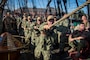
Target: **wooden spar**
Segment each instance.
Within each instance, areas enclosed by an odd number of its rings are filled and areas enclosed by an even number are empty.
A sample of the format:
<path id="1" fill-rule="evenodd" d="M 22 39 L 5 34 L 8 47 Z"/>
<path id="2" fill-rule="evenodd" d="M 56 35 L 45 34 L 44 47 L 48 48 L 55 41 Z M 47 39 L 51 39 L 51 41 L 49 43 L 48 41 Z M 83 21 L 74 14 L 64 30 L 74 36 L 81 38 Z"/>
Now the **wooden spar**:
<path id="1" fill-rule="evenodd" d="M 50 4 L 52 0 L 48 0 L 48 2 L 46 6 L 46 10 L 45 12 L 46 14 L 48 10 L 48 8 L 51 15 L 51 11 Z"/>
<path id="2" fill-rule="evenodd" d="M 66 3 L 67 5 L 67 0 L 63 0 L 65 11 L 67 13 L 68 13 Z"/>
<path id="3" fill-rule="evenodd" d="M 58 10 L 58 14 L 61 18 L 61 16 L 60 9 L 61 11 L 59 4 L 60 6 L 60 2 L 61 1 L 57 0 L 57 6 Z"/>
<path id="4" fill-rule="evenodd" d="M 89 4 L 90 4 L 90 0 L 87 1 L 83 4 L 70 13 L 63 17 L 53 24 L 52 25 L 51 27 L 64 20 L 70 16 L 75 13 L 82 8 Z"/>
<path id="5" fill-rule="evenodd" d="M 57 8 L 55 2 L 57 0 L 54 0 L 54 4 L 56 13 L 55 13 L 57 16 Z"/>
<path id="6" fill-rule="evenodd" d="M 20 11 L 23 16 L 23 11 L 20 4 L 20 1 L 18 0 L 18 3 L 21 11 Z"/>
<path id="7" fill-rule="evenodd" d="M 78 0 L 76 0 L 77 7 L 79 7 Z"/>

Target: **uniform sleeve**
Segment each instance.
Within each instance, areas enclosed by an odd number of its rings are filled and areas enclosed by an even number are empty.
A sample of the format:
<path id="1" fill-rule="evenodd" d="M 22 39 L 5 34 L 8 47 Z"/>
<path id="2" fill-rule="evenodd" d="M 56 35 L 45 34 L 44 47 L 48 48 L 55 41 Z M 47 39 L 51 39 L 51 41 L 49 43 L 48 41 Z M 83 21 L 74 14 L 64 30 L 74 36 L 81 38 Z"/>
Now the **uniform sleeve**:
<path id="1" fill-rule="evenodd" d="M 34 29 L 35 23 L 32 23 L 30 27 L 31 31 L 32 30 Z"/>
<path id="2" fill-rule="evenodd" d="M 90 23 L 88 21 L 86 27 L 90 27 Z"/>
<path id="3" fill-rule="evenodd" d="M 46 25 L 46 21 L 45 23 L 42 23 L 39 28 L 40 32 L 41 31 L 44 29 L 44 25 Z"/>
<path id="4" fill-rule="evenodd" d="M 47 46 L 47 50 L 50 50 L 52 46 L 52 40 L 51 39 L 47 39 L 46 42 Z"/>
<path id="5" fill-rule="evenodd" d="M 21 27 L 24 28 L 24 24 L 22 19 L 21 23 Z"/>
<path id="6" fill-rule="evenodd" d="M 63 20 L 63 26 L 68 27 L 69 23 L 68 19 L 67 18 L 64 22 Z"/>

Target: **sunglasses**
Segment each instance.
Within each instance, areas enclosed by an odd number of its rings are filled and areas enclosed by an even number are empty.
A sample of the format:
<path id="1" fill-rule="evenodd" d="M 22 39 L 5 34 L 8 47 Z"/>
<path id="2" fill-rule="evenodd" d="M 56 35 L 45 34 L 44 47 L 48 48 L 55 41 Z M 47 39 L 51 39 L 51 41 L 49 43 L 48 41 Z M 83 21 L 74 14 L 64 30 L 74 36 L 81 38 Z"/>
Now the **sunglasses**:
<path id="1" fill-rule="evenodd" d="M 55 20 L 53 19 L 48 20 L 51 22 L 52 22 Z"/>

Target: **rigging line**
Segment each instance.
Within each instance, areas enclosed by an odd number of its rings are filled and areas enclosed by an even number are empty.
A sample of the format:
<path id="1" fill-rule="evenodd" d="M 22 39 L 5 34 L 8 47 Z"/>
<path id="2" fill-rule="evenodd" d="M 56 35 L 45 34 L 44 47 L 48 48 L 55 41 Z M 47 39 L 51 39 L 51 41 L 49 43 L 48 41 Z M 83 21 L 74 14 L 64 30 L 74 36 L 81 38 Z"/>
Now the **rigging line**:
<path id="1" fill-rule="evenodd" d="M 60 5 L 62 12 L 63 10 L 63 9 L 62 5 L 61 0 L 60 1 Z"/>
<path id="2" fill-rule="evenodd" d="M 24 1 L 24 7 L 27 7 L 27 2 L 29 1 L 25 0 Z"/>
<path id="3" fill-rule="evenodd" d="M 24 0 L 22 1 L 22 0 L 18 2 L 21 2 L 21 7 L 25 6 L 24 5 Z"/>
<path id="4" fill-rule="evenodd" d="M 47 8 L 48 7 L 49 7 L 52 0 L 48 0 Z"/>
<path id="5" fill-rule="evenodd" d="M 30 0 L 28 0 L 27 3 L 27 7 L 29 8 L 30 7 L 29 4 L 31 3 Z"/>
<path id="6" fill-rule="evenodd" d="M 34 9 L 34 0 L 30 0 L 32 1 L 32 5 Z"/>
<path id="7" fill-rule="evenodd" d="M 23 8 L 25 5 L 25 0 L 23 0 L 22 5 Z"/>
<path id="8" fill-rule="evenodd" d="M 12 9 L 12 1 L 9 0 L 8 2 L 8 6 L 10 9 L 11 11 Z"/>
<path id="9" fill-rule="evenodd" d="M 42 4 L 44 8 L 45 6 L 45 5 L 43 1 L 44 0 L 42 0 Z"/>
<path id="10" fill-rule="evenodd" d="M 58 12 L 58 16 L 61 17 L 60 11 L 60 7 L 59 4 L 60 4 L 59 0 L 57 0 L 57 4 Z"/>
<path id="11" fill-rule="evenodd" d="M 8 10 L 9 8 L 9 0 L 7 2 Z"/>
<path id="12" fill-rule="evenodd" d="M 63 15 L 63 10 L 64 10 L 62 5 L 61 0 L 60 1 L 60 5 L 59 3 L 60 7 L 60 12 L 62 18 Z"/>
<path id="13" fill-rule="evenodd" d="M 79 7 L 78 0 L 75 0 L 76 2 L 77 7 Z"/>
<path id="14" fill-rule="evenodd" d="M 38 0 L 40 7 L 42 7 L 41 2 L 40 4 L 40 0 Z"/>
<path id="15" fill-rule="evenodd" d="M 21 14 L 23 14 L 22 7 L 21 9 L 20 1 L 18 0 L 19 5 L 21 12 Z"/>
<path id="16" fill-rule="evenodd" d="M 68 13 L 67 10 L 67 5 L 66 7 L 67 1 L 68 0 L 63 0 L 64 6 L 66 13 Z"/>
<path id="17" fill-rule="evenodd" d="M 12 1 L 14 0 L 11 0 L 12 10 L 13 12 L 15 8 L 14 6 L 14 2 L 16 0 Z"/>
<path id="18" fill-rule="evenodd" d="M 30 3 L 29 2 L 31 1 L 27 0 L 27 5 L 28 9 L 29 7 L 28 3 L 29 5 Z"/>
<path id="19" fill-rule="evenodd" d="M 42 8 L 44 8 L 44 4 L 43 0 L 41 0 L 42 2 L 41 1 Z"/>
<path id="20" fill-rule="evenodd" d="M 27 6 L 28 0 L 26 0 L 26 8 L 28 13 L 29 13 L 28 4 Z"/>
<path id="21" fill-rule="evenodd" d="M 6 6 L 9 10 L 9 6 L 7 1 Z"/>
<path id="22" fill-rule="evenodd" d="M 13 10 L 13 4 L 12 0 L 9 0 L 10 5 L 9 3 L 10 10 Z"/>
<path id="23" fill-rule="evenodd" d="M 47 14 L 47 5 L 46 3 L 46 7 L 44 14 L 45 12 L 45 17 Z M 47 4 L 48 3 L 47 0 L 46 1 Z"/>
<path id="24" fill-rule="evenodd" d="M 32 7 L 34 7 L 33 0 L 31 0 L 32 4 Z M 34 8 L 33 11 L 34 13 Z"/>
<path id="25" fill-rule="evenodd" d="M 9 3 L 10 10 L 12 10 L 12 0 L 11 1 L 9 0 L 10 5 Z"/>
<path id="26" fill-rule="evenodd" d="M 15 9 L 15 0 L 12 0 L 12 2 L 13 12 Z"/>
<path id="27" fill-rule="evenodd" d="M 10 4 L 9 0 L 7 1 L 8 3 L 9 10 L 10 8 Z"/>
<path id="28" fill-rule="evenodd" d="M 46 7 L 46 13 L 48 8 L 51 15 L 51 11 L 50 4 L 52 0 L 48 0 L 48 3 Z"/>
<path id="29" fill-rule="evenodd" d="M 24 6 L 23 6 L 26 10 L 27 8 L 27 0 L 24 0 Z"/>
<path id="30" fill-rule="evenodd" d="M 21 8 L 20 1 L 18 0 L 19 7 Z"/>
<path id="31" fill-rule="evenodd" d="M 12 11 L 12 0 L 11 1 L 9 0 L 10 1 L 10 5 L 9 6 Z"/>
<path id="32" fill-rule="evenodd" d="M 29 4 L 29 0 L 27 0 L 27 6 L 29 9 L 28 2 Z"/>
<path id="33" fill-rule="evenodd" d="M 36 8 L 35 4 L 33 3 L 35 3 L 34 0 L 32 0 L 33 10 L 34 13 L 36 9 Z"/>
<path id="34" fill-rule="evenodd" d="M 37 6 L 36 8 L 37 5 L 35 3 L 38 3 L 34 0 L 34 2 L 35 8 L 34 8 L 35 10 L 35 14 L 37 14 Z"/>
<path id="35" fill-rule="evenodd" d="M 26 7 L 27 5 L 28 0 L 26 0 Z"/>
<path id="36" fill-rule="evenodd" d="M 30 5 L 32 7 L 33 7 L 32 0 L 28 0 L 31 2 Z"/>
<path id="37" fill-rule="evenodd" d="M 34 0 L 34 2 L 35 8 L 37 6 L 36 3 L 38 3 Z"/>
<path id="38" fill-rule="evenodd" d="M 67 3 L 69 6 L 70 8 L 70 0 L 68 0 L 68 3 Z"/>
<path id="39" fill-rule="evenodd" d="M 19 0 L 15 0 L 16 5 L 16 7 L 17 9 L 19 5 L 20 4 L 16 3 L 16 1 L 19 2 L 17 1 Z"/>
<path id="40" fill-rule="evenodd" d="M 57 16 L 57 10 L 55 2 L 56 3 L 55 1 L 57 0 L 54 0 L 54 4 L 56 13 Z"/>

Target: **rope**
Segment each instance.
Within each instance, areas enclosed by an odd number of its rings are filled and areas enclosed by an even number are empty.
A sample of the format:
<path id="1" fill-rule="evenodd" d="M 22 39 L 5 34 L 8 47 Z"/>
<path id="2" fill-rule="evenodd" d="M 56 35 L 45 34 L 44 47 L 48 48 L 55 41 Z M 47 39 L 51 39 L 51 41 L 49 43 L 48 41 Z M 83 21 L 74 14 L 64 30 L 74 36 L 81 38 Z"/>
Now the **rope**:
<path id="1" fill-rule="evenodd" d="M 23 36 L 15 35 L 11 35 L 15 37 L 26 38 Z"/>
<path id="2" fill-rule="evenodd" d="M 63 17 L 53 24 L 52 24 L 51 28 L 52 27 L 58 23 L 64 20 L 79 10 L 89 4 L 90 4 L 90 0 L 89 0 L 83 4 L 70 13 Z"/>

